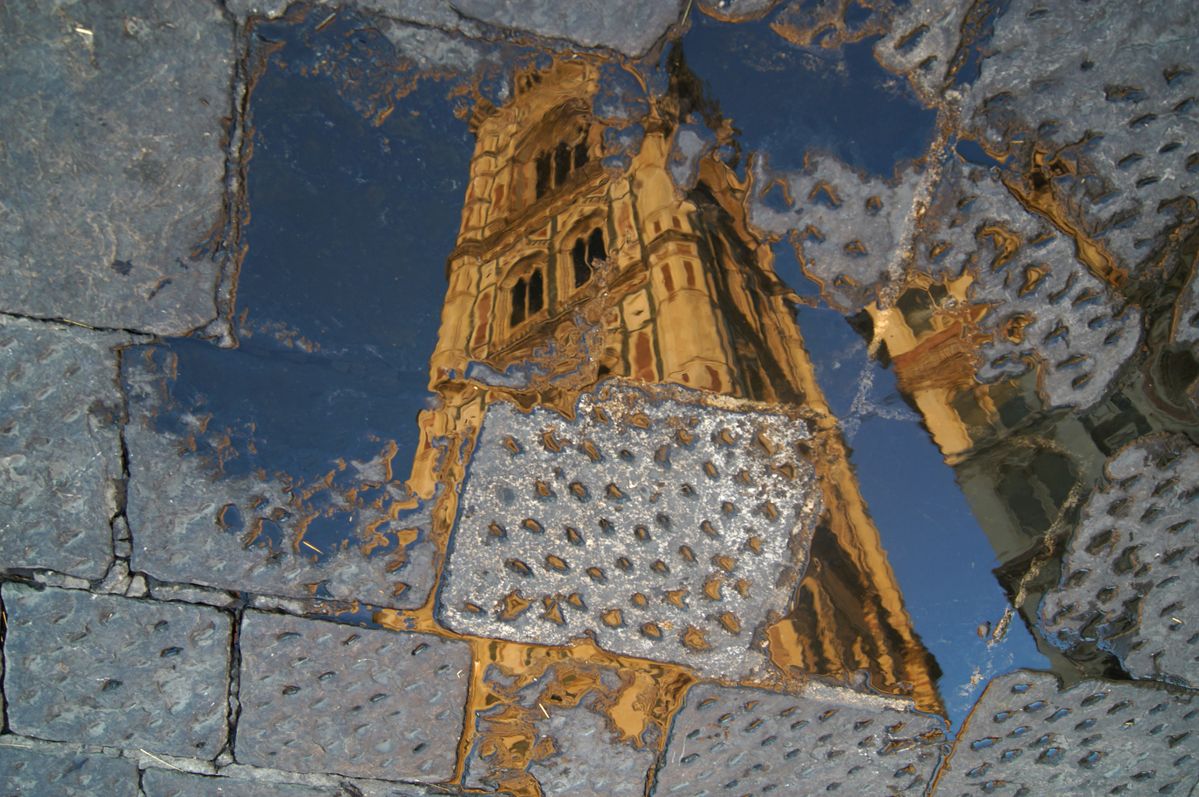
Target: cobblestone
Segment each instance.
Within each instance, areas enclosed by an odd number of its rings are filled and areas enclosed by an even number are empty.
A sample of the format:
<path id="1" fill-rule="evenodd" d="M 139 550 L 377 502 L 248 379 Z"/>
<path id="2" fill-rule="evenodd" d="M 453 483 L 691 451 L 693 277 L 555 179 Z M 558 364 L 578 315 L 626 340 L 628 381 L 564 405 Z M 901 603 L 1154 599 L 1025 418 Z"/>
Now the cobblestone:
<path id="1" fill-rule="evenodd" d="M 398 633 L 247 611 L 241 629 L 240 717 L 235 753 L 239 762 L 299 772 L 333 772 L 349 776 L 445 780 L 453 776 L 457 741 L 461 733 L 471 660 L 467 644 L 421 634 Z"/>
<path id="2" fill-rule="evenodd" d="M 0 793 L 7 797 L 35 797 L 42 795 L 57 797 L 138 797 L 138 774 L 136 764 L 130 760 L 96 754 L 78 753 L 58 753 L 27 749 L 20 746 L 20 740 L 0 738 Z"/>
<path id="3" fill-rule="evenodd" d="M 39 591 L 13 583 L 3 585 L 2 595 L 9 622 L 4 647 L 4 683 L 9 725 L 14 732 L 41 738 L 147 750 L 154 753 L 210 758 L 226 743 L 226 710 L 231 624 L 227 616 L 213 609 L 179 604 L 154 603 L 49 588 Z"/>
<path id="4" fill-rule="evenodd" d="M 991 794 L 1010 795 L 1187 794 L 1196 784 L 1196 755 L 1199 751 L 1199 735 L 1194 733 L 1199 711 L 1191 695 L 1172 694 L 1157 687 L 1132 683 L 1088 680 L 1060 692 L 1055 676 L 1042 673 L 1018 672 L 996 678 L 989 684 L 958 735 L 951 754 L 937 780 L 934 793 L 948 797 Z"/>
<path id="5" fill-rule="evenodd" d="M 298 784 L 274 783 L 241 779 L 209 776 L 158 769 L 146 770 L 142 780 L 142 786 L 145 797 L 331 797 L 335 795 L 348 795 L 353 793 L 344 790 L 317 787 Z"/>
<path id="6" fill-rule="evenodd" d="M 714 797 L 718 795 L 769 794 L 820 794 L 833 791 L 849 794 L 922 794 L 940 760 L 938 745 L 944 738 L 942 721 L 932 716 L 899 710 L 879 699 L 846 692 L 839 699 L 806 695 L 796 696 L 760 690 L 703 684 L 692 688 L 672 726 L 653 794 L 662 797 Z"/>
<path id="7" fill-rule="evenodd" d="M 116 483 L 123 477 L 120 445 L 121 397 L 116 380 L 117 362 L 113 347 L 129 341 L 127 336 L 92 332 L 38 322 L 0 317 L 0 374 L 4 384 L 0 399 L 0 528 L 0 568 L 48 568 L 91 580 L 103 576 L 113 556 L 110 520 L 116 512 Z"/>
<path id="8" fill-rule="evenodd" d="M 5 157 L 0 160 L 0 183 L 6 187 L 0 202 L 0 310 L 32 316 L 70 319 L 97 327 L 124 328 L 163 334 L 181 334 L 206 324 L 216 316 L 215 298 L 221 263 L 210 255 L 212 232 L 220 229 L 224 197 L 226 116 L 231 112 L 230 90 L 234 55 L 233 29 L 216 3 L 187 0 L 88 0 L 65 5 L 24 0 L 0 6 L 4 45 L 0 52 L 0 118 L 5 119 Z"/>
<path id="9" fill-rule="evenodd" d="M 651 398 L 638 389 L 613 384 L 581 400 L 573 423 L 546 409 L 524 414 L 505 404 L 492 405 L 486 417 L 464 492 L 461 516 L 452 540 L 439 608 L 448 627 L 466 633 L 541 644 L 561 644 L 586 633 L 611 652 L 688 664 L 707 674 L 731 678 L 749 676 L 766 664 L 754 642 L 765 623 L 785 611 L 809 543 L 820 500 L 811 464 L 804 459 L 799 445 L 810 437 L 805 422 L 785 416 L 707 406 L 682 390 Z"/>

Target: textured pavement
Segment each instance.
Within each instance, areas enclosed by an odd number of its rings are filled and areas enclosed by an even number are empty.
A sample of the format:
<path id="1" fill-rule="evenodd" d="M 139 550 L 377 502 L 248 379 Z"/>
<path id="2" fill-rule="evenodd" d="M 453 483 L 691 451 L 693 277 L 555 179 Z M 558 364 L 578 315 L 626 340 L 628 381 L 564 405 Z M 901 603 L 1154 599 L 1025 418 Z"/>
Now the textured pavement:
<path id="1" fill-rule="evenodd" d="M 814 434 L 796 419 L 745 407 L 619 392 L 592 401 L 575 420 L 496 404 L 486 418 L 443 563 L 424 516 L 363 507 L 358 527 L 391 533 L 395 548 L 310 555 L 246 532 L 299 524 L 282 483 L 264 472 L 220 479 L 194 449 L 209 444 L 199 418 L 182 431 L 160 424 L 169 369 L 145 357 L 157 340 L 194 333 L 226 343 L 236 276 L 249 17 L 284 13 L 284 0 L 84 0 L 74 3 L 21 0 L 0 5 L 0 477 L 0 795 L 411 797 L 494 790 L 504 766 L 538 780 L 545 796 L 849 793 L 1011 794 L 1188 793 L 1197 781 L 1196 636 L 1193 629 L 1196 452 L 1185 438 L 1147 438 L 1110 455 L 1105 479 L 1082 504 L 1080 523 L 1066 535 L 1064 577 L 1040 609 L 1057 642 L 1093 641 L 1116 656 L 1133 680 L 1088 680 L 1065 689 L 1049 674 L 1017 671 L 991 681 L 955 742 L 946 739 L 944 723 L 905 704 L 814 684 L 800 691 L 729 685 L 763 673 L 763 629 L 787 609 L 822 499 L 800 444 Z M 1196 187 L 1193 44 L 1183 51 L 1159 35 L 1163 26 L 1186 30 L 1186 4 L 1166 2 L 1156 19 L 1115 3 L 1067 4 L 1075 16 L 1058 18 L 1016 1 L 997 21 L 991 55 L 976 81 L 950 91 L 964 5 L 948 0 L 907 7 L 875 48 L 881 61 L 985 141 L 1069 152 L 1086 130 L 1098 130 L 1091 175 L 1066 171 L 1053 179 L 1130 272 L 1149 271 L 1148 253 L 1187 222 Z M 820 158 L 804 173 L 773 175 L 802 197 L 827 184 L 849 202 L 805 213 L 817 234 L 806 244 L 832 304 L 857 311 L 895 277 L 906 246 L 917 269 L 935 275 L 996 253 L 975 234 L 981 223 L 1002 224 L 1019 240 L 1010 268 L 984 272 L 973 296 L 1038 316 L 1020 340 L 1005 338 L 990 315 L 980 378 L 1035 371 L 1052 406 L 1088 407 L 1113 383 L 1140 341 L 1141 310 L 1109 290 L 1074 256 L 1069 236 L 1023 207 L 985 170 L 960 166 L 877 181 Z M 419 64 L 459 68 L 477 57 L 475 43 L 516 35 L 640 56 L 679 22 L 684 4 L 357 0 Z M 513 698 L 527 752 L 518 768 L 478 738 L 511 727 L 510 717 L 477 699 L 485 638 L 564 645 L 584 635 L 612 653 L 683 666 L 695 681 L 657 734 L 630 738 L 606 713 L 623 673 L 613 665 L 573 702 L 545 706 L 533 687 Z M 385 631 L 364 619 L 371 608 L 408 611 L 431 606 L 443 627 Z M 1199 283 L 1193 277 L 1180 297 L 1170 337 L 1182 346 L 1199 338 Z M 800 211 L 755 207 L 754 222 L 781 235 L 796 231 Z M 1060 265 L 1032 290 L 1023 270 L 1051 257 Z M 932 208 L 921 230 L 910 229 L 914 201 Z M 1089 68 L 1058 57 L 1087 47 Z M 1128 52 L 1148 53 L 1126 74 Z M 740 4 L 748 18 L 764 5 Z"/>

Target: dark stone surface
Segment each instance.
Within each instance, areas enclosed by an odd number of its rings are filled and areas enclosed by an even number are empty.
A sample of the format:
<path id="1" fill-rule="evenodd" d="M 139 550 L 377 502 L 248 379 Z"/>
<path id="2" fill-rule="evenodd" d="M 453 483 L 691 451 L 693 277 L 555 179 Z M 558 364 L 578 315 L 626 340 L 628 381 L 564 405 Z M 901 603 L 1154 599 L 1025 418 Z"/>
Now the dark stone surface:
<path id="1" fill-rule="evenodd" d="M 1199 781 L 1199 733 L 1199 705 L 1192 694 L 1174 693 L 1146 684 L 1088 680 L 1060 692 L 1054 675 L 1022 671 L 997 678 L 990 683 L 959 733 L 952 752 L 936 782 L 935 794 L 950 797 L 995 794 L 1012 795 L 1191 794 Z"/>
<path id="2" fill-rule="evenodd" d="M 119 425 L 122 413 L 114 346 L 126 342 L 128 337 L 0 316 L 0 508 L 0 568 L 47 568 L 90 579 L 102 577 L 113 557 L 110 519 L 116 511 L 114 484 L 122 477 Z"/>
<path id="3" fill-rule="evenodd" d="M 297 784 L 271 783 L 235 778 L 210 776 L 160 769 L 149 769 L 143 774 L 142 785 L 145 797 L 328 797 L 351 794 L 339 788 L 320 787 Z"/>
<path id="4" fill-rule="evenodd" d="M 0 161 L 0 183 L 6 187 L 0 202 L 0 310 L 40 317 L 66 318 L 96 326 L 178 335 L 213 320 L 220 264 L 198 250 L 221 219 L 224 189 L 223 117 L 230 115 L 234 28 L 217 3 L 198 0 L 87 0 L 65 6 L 25 0 L 0 5 L 4 45 L 0 50 L 0 118 L 5 119 L 5 156 Z"/>
<path id="5" fill-rule="evenodd" d="M 9 724 L 14 732 L 39 738 L 127 748 L 142 748 L 152 753 L 213 758 L 225 743 L 231 622 L 226 615 L 209 608 L 178 604 L 153 603 L 51 588 L 40 591 L 12 583 L 3 585 L 3 598 L 8 617 L 4 682 Z"/>
<path id="6" fill-rule="evenodd" d="M 353 776 L 430 781 L 448 780 L 453 774 L 471 664 L 468 645 L 421 634 L 398 633 L 248 611 L 241 626 L 240 717 L 235 754 L 239 762 L 300 772 L 328 772 Z"/>
<path id="7" fill-rule="evenodd" d="M 8 797 L 136 797 L 138 780 L 136 764 L 131 760 L 86 753 L 57 753 L 33 750 L 20 747 L 22 740 L 0 737 L 0 794 Z"/>
<path id="8" fill-rule="evenodd" d="M 646 52 L 680 16 L 683 4 L 677 0 L 651 0 L 639 2 L 614 2 L 602 0 L 573 0 L 569 2 L 514 0 L 452 0 L 452 6 L 467 16 L 489 24 L 525 31 L 552 38 L 562 38 L 589 47 L 606 47 L 631 56 L 637 56 Z"/>
<path id="9" fill-rule="evenodd" d="M 923 793 L 940 759 L 938 744 L 944 739 L 942 722 L 933 716 L 898 710 L 875 698 L 843 691 L 819 696 L 814 688 L 802 697 L 746 688 L 731 688 L 705 684 L 692 688 L 674 721 L 653 793 L 661 797 L 707 797 L 774 793 L 780 795 L 837 793 L 846 795 Z"/>

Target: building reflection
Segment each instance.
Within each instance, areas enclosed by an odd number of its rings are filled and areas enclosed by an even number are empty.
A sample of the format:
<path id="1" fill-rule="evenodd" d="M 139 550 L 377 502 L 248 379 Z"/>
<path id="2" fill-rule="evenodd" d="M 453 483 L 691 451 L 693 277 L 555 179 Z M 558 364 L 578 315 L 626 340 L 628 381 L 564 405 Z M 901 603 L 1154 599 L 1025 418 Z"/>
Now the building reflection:
<path id="1" fill-rule="evenodd" d="M 726 163 L 712 154 L 700 159 L 695 187 L 682 197 L 670 173 L 672 145 L 681 120 L 701 105 L 696 81 L 676 53 L 668 91 L 649 105 L 639 148 L 624 167 L 611 168 L 604 161 L 604 126 L 592 106 L 602 83 L 602 64 L 583 58 L 559 59 L 547 68 L 517 72 L 512 96 L 500 107 L 478 100 L 469 123 L 477 139 L 456 247 L 447 262 L 448 285 L 429 383 L 441 402 L 420 415 L 421 439 L 409 483 L 424 499 L 438 495 L 435 535 L 447 538 L 471 445 L 489 401 L 571 408 L 579 394 L 606 377 L 673 383 L 749 400 L 803 404 L 831 431 L 837 426 L 818 386 L 795 319 L 795 296 L 774 273 L 770 249 L 751 234 L 746 223 L 746 186 Z M 791 613 L 769 630 L 771 658 L 788 677 L 826 676 L 842 682 L 867 676 L 873 688 L 911 696 L 921 708 L 940 711 L 936 662 L 917 637 L 839 435 L 831 433 L 812 455 L 822 483 L 827 509 Z"/>

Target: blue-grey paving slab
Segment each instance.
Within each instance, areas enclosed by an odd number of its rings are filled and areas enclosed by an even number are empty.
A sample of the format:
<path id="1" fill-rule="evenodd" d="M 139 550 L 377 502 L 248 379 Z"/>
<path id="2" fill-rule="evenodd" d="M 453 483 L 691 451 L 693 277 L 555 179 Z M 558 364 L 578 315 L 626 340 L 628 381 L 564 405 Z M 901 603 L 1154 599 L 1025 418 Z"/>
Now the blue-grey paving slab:
<path id="1" fill-rule="evenodd" d="M 232 21 L 224 17 L 219 3 L 190 0 L 82 0 L 71 3 L 15 0 L 0 4 L 0 26 L 5 42 L 0 51 L 0 119 L 4 119 L 4 153 L 0 166 L 0 311 L 43 317 L 67 318 L 94 326 L 181 334 L 214 319 L 220 264 L 200 249 L 221 224 L 225 191 L 224 140 L 232 107 L 231 91 L 235 53 Z"/>
<path id="2" fill-rule="evenodd" d="M 200 758 L 213 758 L 225 743 L 231 624 L 227 615 L 208 607 L 151 602 L 58 589 L 37 590 L 13 583 L 3 585 L 3 598 L 9 621 L 4 650 L 4 685 L 10 729 L 17 733 L 47 739 L 94 744 Z"/>
<path id="3" fill-rule="evenodd" d="M 325 787 L 296 784 L 266 782 L 259 780 L 204 775 L 161 769 L 147 769 L 142 780 L 142 786 L 145 797 L 329 797 L 351 794 L 338 787 Z"/>
<path id="4" fill-rule="evenodd" d="M 879 698 L 838 690 L 829 694 L 813 689 L 799 696 L 748 688 L 703 684 L 692 688 L 672 725 L 653 793 L 658 797 L 736 797 L 747 794 L 795 795 L 834 792 L 852 795 L 923 794 L 940 760 L 939 744 L 944 740 L 942 720 L 931 716 L 900 709 Z"/>
<path id="5" fill-rule="evenodd" d="M 137 766 L 132 760 L 87 753 L 64 753 L 33 750 L 20 747 L 21 740 L 0 737 L 0 795 L 6 797 L 138 797 L 138 777 Z"/>
<path id="6" fill-rule="evenodd" d="M 747 678 L 769 667 L 758 643 L 765 626 L 785 613 L 805 561 L 822 497 L 807 453 L 813 437 L 805 420 L 730 399 L 702 398 L 697 391 L 639 388 L 613 381 L 580 399 L 572 421 L 547 408 L 525 413 L 503 402 L 489 407 L 470 467 L 439 596 L 439 613 L 448 628 L 464 633 L 530 643 L 563 644 L 586 633 L 602 647 L 621 654 L 682 663 L 714 677 Z"/>
<path id="7" fill-rule="evenodd" d="M 1145 683 L 1086 680 L 1060 692 L 1056 677 L 1047 673 L 1021 671 L 996 678 L 989 684 L 959 732 L 952 751 L 934 786 L 937 797 L 1000 795 L 1004 797 L 1038 797 L 1042 795 L 1107 795 L 1192 794 L 1199 782 L 1199 701 L 1193 693 L 1173 692 Z"/>
<path id="8" fill-rule="evenodd" d="M 168 397 L 173 360 L 166 367 L 154 364 L 157 347 L 136 347 L 123 357 L 121 373 L 127 391 L 130 417 L 125 434 L 129 463 L 127 514 L 133 540 L 131 567 L 163 581 L 203 585 L 222 589 L 306 599 L 319 588 L 325 596 L 340 600 L 357 600 L 392 608 L 416 608 L 424 603 L 433 585 L 435 546 L 429 535 L 428 505 L 410 511 L 393 508 L 407 498 L 392 484 L 384 485 L 383 502 L 356 505 L 339 490 L 320 491 L 310 485 L 300 492 L 277 477 L 254 473 L 229 473 L 194 449 L 211 450 L 229 442 L 225 430 L 173 405 Z M 338 520 L 346 525 L 347 544 L 318 557 L 300 544 L 305 526 L 316 513 L 317 499 L 327 501 L 321 511 L 336 509 Z M 371 471 L 374 462 L 350 464 L 360 469 L 361 483 L 384 481 Z M 306 505 L 298 494 L 305 491 L 313 503 Z M 407 529 L 416 533 L 401 544 Z"/>
<path id="9" fill-rule="evenodd" d="M 122 477 L 120 427 L 122 401 L 117 382 L 117 360 L 112 348 L 129 340 L 124 336 L 0 316 L 0 508 L 0 568 L 47 568 L 90 579 L 103 577 L 113 557 L 110 519 L 116 512 L 116 484 Z"/>
<path id="10" fill-rule="evenodd" d="M 462 731 L 471 660 L 468 644 L 423 634 L 390 632 L 248 610 L 241 627 L 240 717 L 235 752 L 238 762 L 299 772 L 328 772 L 352 776 L 429 781 L 449 780 L 454 771 L 457 744 Z"/>

